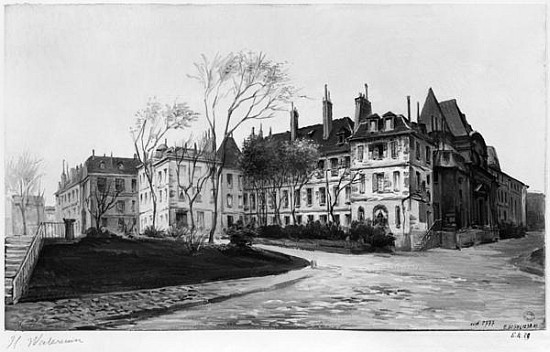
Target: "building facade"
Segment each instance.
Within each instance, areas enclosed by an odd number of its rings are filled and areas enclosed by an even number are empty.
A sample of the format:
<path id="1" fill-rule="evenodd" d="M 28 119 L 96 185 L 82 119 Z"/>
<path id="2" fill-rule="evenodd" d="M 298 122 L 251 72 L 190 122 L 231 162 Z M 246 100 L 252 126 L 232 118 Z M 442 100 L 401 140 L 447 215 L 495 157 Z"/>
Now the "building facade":
<path id="1" fill-rule="evenodd" d="M 137 166 L 139 162 L 136 158 L 129 158 L 98 156 L 93 151 L 91 156 L 82 164 L 67 170 L 64 163 L 56 197 L 56 215 L 58 219 L 73 219 L 75 234 L 84 233 L 90 227 L 101 227 L 116 233 L 128 233 L 137 230 L 138 207 L 137 200 Z M 98 211 L 103 213 L 98 225 L 96 221 Z"/>

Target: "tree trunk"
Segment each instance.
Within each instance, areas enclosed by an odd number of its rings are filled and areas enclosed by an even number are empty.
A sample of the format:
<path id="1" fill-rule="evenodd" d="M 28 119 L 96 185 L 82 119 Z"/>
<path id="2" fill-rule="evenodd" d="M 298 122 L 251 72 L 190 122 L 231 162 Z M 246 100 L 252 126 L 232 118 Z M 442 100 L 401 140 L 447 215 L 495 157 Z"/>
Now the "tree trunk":
<path id="1" fill-rule="evenodd" d="M 26 222 L 25 206 L 23 204 L 23 200 L 21 200 L 20 210 L 21 211 L 23 226 L 23 236 L 26 236 L 27 233 Z"/>
<path id="2" fill-rule="evenodd" d="M 192 199 L 188 197 L 189 203 L 189 209 L 191 226 L 190 230 L 192 233 L 195 229 L 195 221 L 194 216 L 193 205 L 194 201 L 190 200 Z"/>
<path id="3" fill-rule="evenodd" d="M 222 172 L 222 168 L 218 169 L 220 170 L 216 170 L 215 175 L 212 181 L 212 187 L 214 199 L 214 209 L 212 221 L 212 225 L 209 236 L 209 243 L 214 243 L 214 237 L 216 230 L 217 226 L 218 212 L 218 200 L 219 188 L 220 180 Z"/>

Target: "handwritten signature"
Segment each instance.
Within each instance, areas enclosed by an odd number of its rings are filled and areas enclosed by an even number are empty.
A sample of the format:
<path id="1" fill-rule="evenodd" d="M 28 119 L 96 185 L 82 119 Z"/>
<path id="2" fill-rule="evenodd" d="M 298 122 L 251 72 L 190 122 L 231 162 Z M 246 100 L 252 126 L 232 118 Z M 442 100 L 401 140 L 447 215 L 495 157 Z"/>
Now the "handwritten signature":
<path id="1" fill-rule="evenodd" d="M 44 334 L 34 336 L 26 337 L 13 335 L 11 336 L 8 344 L 6 350 L 13 349 L 17 349 L 18 346 L 35 347 L 68 344 L 84 343 L 83 339 L 77 338 L 58 338 L 49 336 L 49 337 L 44 336 Z"/>

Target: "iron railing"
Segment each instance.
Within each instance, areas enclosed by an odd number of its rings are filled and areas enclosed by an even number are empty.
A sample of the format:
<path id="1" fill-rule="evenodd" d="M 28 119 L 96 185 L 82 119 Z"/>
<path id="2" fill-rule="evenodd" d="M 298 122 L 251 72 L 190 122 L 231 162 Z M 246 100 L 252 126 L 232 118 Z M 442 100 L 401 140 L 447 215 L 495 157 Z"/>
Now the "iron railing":
<path id="1" fill-rule="evenodd" d="M 437 219 L 428 230 L 421 240 L 420 244 L 417 248 L 421 251 L 427 250 L 431 243 L 432 246 L 433 244 L 433 239 L 436 238 L 437 231 L 441 231 L 442 220 L 441 219 Z"/>
<path id="2" fill-rule="evenodd" d="M 12 280 L 12 303 L 16 303 L 22 296 L 27 288 L 30 279 L 42 248 L 45 238 L 65 238 L 65 230 L 64 223 L 56 222 L 43 222 L 38 227 L 22 262 Z"/>

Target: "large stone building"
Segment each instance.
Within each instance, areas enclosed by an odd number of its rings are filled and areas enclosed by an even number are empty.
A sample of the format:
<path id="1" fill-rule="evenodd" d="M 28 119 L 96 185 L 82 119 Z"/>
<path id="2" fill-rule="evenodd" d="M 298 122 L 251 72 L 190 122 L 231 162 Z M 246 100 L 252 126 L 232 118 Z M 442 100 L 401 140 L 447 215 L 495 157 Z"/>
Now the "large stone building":
<path id="1" fill-rule="evenodd" d="M 153 184 L 154 196 L 151 192 L 143 165 L 138 166 L 139 194 L 139 227 L 141 233 L 148 226 L 153 225 L 153 195 L 157 200 L 156 218 L 155 225 L 158 229 L 166 230 L 172 225 L 189 227 L 193 222 L 197 228 L 206 233 L 210 231 L 213 221 L 215 206 L 212 181 L 209 177 L 210 169 L 214 164 L 219 164 L 221 157 L 220 150 L 213 158 L 199 151 L 178 147 L 168 147 L 165 142 L 158 147 L 151 161 L 151 172 Z M 243 197 L 242 174 L 238 167 L 238 159 L 240 151 L 232 137 L 227 139 L 226 152 L 218 196 L 218 208 L 217 227 L 218 231 L 228 227 L 237 221 L 243 219 Z"/>
<path id="2" fill-rule="evenodd" d="M 396 237 L 396 247 L 406 250 L 415 248 L 430 228 L 437 223 L 443 229 L 454 232 L 467 228 L 476 228 L 494 232 L 499 222 L 512 222 L 518 225 L 525 224 L 525 198 L 527 186 L 501 170 L 493 147 L 487 146 L 482 135 L 470 126 L 455 99 L 439 102 L 430 87 L 421 112 L 418 105 L 417 121 L 412 121 L 409 98 L 407 116 L 387 112 L 381 116 L 373 112 L 366 85 L 365 90 L 355 100 L 355 113 L 353 122 L 349 117 L 332 120 L 332 103 L 326 87 L 323 108 L 322 124 L 299 127 L 297 113 L 291 112 L 290 131 L 272 135 L 268 138 L 290 141 L 296 138 L 309 138 L 320 146 L 321 157 L 318 170 L 297 196 L 300 201 L 296 211 L 296 223 L 301 224 L 310 221 L 328 222 L 327 197 L 343 174 L 351 180 L 335 210 L 335 220 L 346 228 L 353 221 L 369 221 L 383 226 Z M 245 221 L 250 222 L 258 216 L 258 193 L 247 189 L 245 193 Z M 279 223 L 287 225 L 292 223 L 286 199 L 295 196 L 295 190 L 289 188 L 283 192 Z M 272 218 L 274 209 L 269 209 Z M 267 223 L 275 223 L 275 218 Z"/>
<path id="3" fill-rule="evenodd" d="M 137 196 L 137 166 L 140 161 L 136 158 L 125 158 L 109 156 L 96 156 L 94 151 L 91 156 L 82 164 L 70 169 L 66 169 L 65 162 L 56 194 L 56 211 L 58 219 L 73 219 L 75 234 L 84 233 L 89 227 L 102 227 L 116 233 L 125 233 L 137 230 L 137 217 L 138 213 Z M 101 207 L 108 208 L 101 217 L 100 224 L 96 224 L 95 215 Z"/>
<path id="4" fill-rule="evenodd" d="M 527 194 L 526 205 L 527 212 L 526 219 L 526 224 L 530 230 L 543 230 L 545 227 L 545 194 L 537 192 L 530 192 Z"/>

